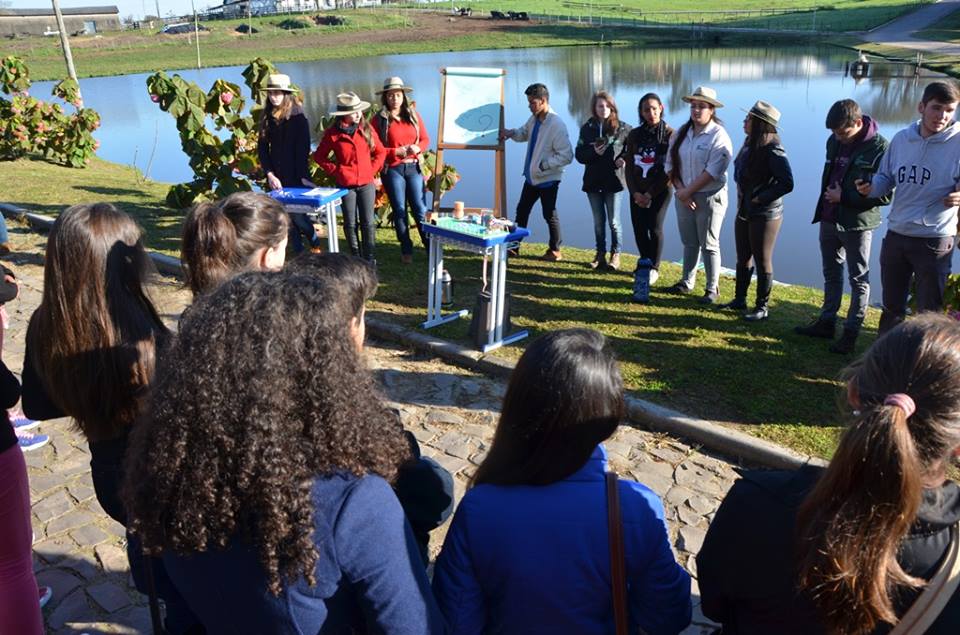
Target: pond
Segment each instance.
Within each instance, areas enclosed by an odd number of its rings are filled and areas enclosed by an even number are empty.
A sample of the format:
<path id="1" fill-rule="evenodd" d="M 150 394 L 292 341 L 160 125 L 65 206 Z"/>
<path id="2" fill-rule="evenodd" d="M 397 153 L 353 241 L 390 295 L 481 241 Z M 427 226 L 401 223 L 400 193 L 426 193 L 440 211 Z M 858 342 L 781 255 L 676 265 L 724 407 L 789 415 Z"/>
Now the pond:
<path id="1" fill-rule="evenodd" d="M 544 82 L 551 90 L 551 106 L 564 119 L 574 144 L 580 126 L 588 116 L 590 95 L 601 87 L 613 93 L 625 122 L 637 124 L 637 99 L 648 91 L 658 92 L 666 105 L 665 119 L 676 129 L 689 113 L 681 97 L 700 84 L 714 87 L 726 107 L 718 111 L 737 149 L 743 144 L 742 109 L 748 109 L 758 98 L 770 101 L 782 111 L 782 137 L 794 170 L 796 189 L 785 200 L 785 217 L 775 256 L 776 279 L 819 287 L 822 283 L 816 226 L 810 223 L 818 196 L 827 134 L 823 121 L 832 102 L 844 98 L 855 98 L 866 113 L 876 118 L 887 138 L 916 118 L 916 105 L 927 78 L 915 78 L 910 68 L 874 65 L 871 78 L 858 82 L 844 75 L 845 64 L 855 57 L 851 51 L 833 47 L 785 47 L 772 45 L 768 48 L 646 48 L 580 47 L 479 51 L 374 57 L 277 65 L 304 89 L 305 106 L 312 123 L 332 105 L 338 92 L 352 89 L 369 101 L 387 76 L 398 75 L 415 88 L 413 96 L 434 140 L 438 118 L 441 66 L 477 66 L 506 68 L 506 126 L 519 127 L 529 116 L 523 91 L 531 82 Z M 183 182 L 192 177 L 172 118 L 148 99 L 144 74 L 81 80 L 85 103 L 102 114 L 100 157 L 119 163 L 134 164 L 156 181 Z M 564 173 L 558 204 L 565 244 L 589 248 L 593 246 L 592 218 L 585 194 L 581 191 L 582 167 L 575 162 Z M 456 166 L 464 178 L 448 196 L 473 206 L 492 206 L 493 161 L 491 152 L 448 151 L 444 159 Z M 506 142 L 507 206 L 512 217 L 521 187 L 525 144 Z M 242 84 L 241 66 L 179 72 L 207 90 L 218 77 Z M 682 251 L 672 208 L 666 220 L 665 258 L 679 261 Z M 733 213 L 726 214 L 722 236 L 723 264 L 734 266 Z M 537 207 L 531 217 L 532 239 L 546 243 L 546 229 Z M 875 240 L 872 268 L 873 301 L 879 300 L 879 240 Z M 625 200 L 623 213 L 625 252 L 637 253 Z M 34 85 L 34 95 L 48 95 L 50 83 Z"/>

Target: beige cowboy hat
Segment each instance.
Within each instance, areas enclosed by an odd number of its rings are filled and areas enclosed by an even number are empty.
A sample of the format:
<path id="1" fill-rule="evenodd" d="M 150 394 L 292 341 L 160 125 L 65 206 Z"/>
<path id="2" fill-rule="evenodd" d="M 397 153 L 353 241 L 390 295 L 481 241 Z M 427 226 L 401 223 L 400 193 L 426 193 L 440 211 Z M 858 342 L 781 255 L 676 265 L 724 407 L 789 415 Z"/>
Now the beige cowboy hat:
<path id="1" fill-rule="evenodd" d="M 775 127 L 778 127 L 781 114 L 779 110 L 771 104 L 762 100 L 758 100 L 750 110 L 742 109 L 750 115 Z"/>
<path id="2" fill-rule="evenodd" d="M 695 101 L 701 101 L 710 104 L 716 108 L 720 108 L 724 106 L 724 104 L 717 100 L 717 94 L 715 89 L 704 86 L 698 86 L 691 95 L 683 96 L 682 100 L 688 103 Z"/>
<path id="3" fill-rule="evenodd" d="M 350 91 L 338 94 L 336 100 L 337 104 L 336 108 L 327 114 L 337 116 L 341 116 L 363 111 L 369 108 L 371 104 L 360 99 L 356 93 Z"/>
<path id="4" fill-rule="evenodd" d="M 291 86 L 291 81 L 289 76 L 285 74 L 270 74 L 267 81 L 266 90 L 282 91 L 283 92 L 291 93 L 298 92 L 296 88 Z"/>
<path id="5" fill-rule="evenodd" d="M 412 88 L 405 85 L 402 79 L 397 76 L 392 76 L 384 80 L 383 88 L 375 93 L 379 95 L 394 90 L 401 90 L 405 92 L 412 92 Z"/>

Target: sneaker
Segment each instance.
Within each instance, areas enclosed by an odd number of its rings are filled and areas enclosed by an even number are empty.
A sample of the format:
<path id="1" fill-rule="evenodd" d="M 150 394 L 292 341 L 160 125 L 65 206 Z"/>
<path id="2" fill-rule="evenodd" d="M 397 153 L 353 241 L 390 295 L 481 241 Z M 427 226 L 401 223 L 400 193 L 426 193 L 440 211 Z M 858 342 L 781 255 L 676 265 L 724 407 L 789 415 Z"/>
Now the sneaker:
<path id="1" fill-rule="evenodd" d="M 540 259 L 551 262 L 556 262 L 562 260 L 562 253 L 558 250 L 552 250 L 548 249 Z"/>
<path id="2" fill-rule="evenodd" d="M 817 318 L 809 324 L 805 326 L 798 326 L 794 328 L 794 332 L 798 334 L 813 337 L 818 337 L 832 340 L 835 336 L 836 325 L 835 321 L 827 321 Z"/>
<path id="3" fill-rule="evenodd" d="M 21 413 L 10 417 L 10 421 L 15 430 L 25 431 L 33 429 L 39 426 L 40 422 L 35 420 L 29 419 Z"/>
<path id="4" fill-rule="evenodd" d="M 850 354 L 854 352 L 856 340 L 859 332 L 844 328 L 840 338 L 829 346 L 829 351 L 838 354 Z"/>
<path id="5" fill-rule="evenodd" d="M 693 288 L 689 288 L 681 280 L 666 289 L 667 292 L 677 294 L 687 295 L 693 292 Z"/>
<path id="6" fill-rule="evenodd" d="M 620 266 L 620 253 L 612 253 L 607 268 L 611 270 L 619 270 Z"/>
<path id="7" fill-rule="evenodd" d="M 48 586 L 38 586 L 39 601 L 39 605 L 41 609 L 49 602 L 52 597 L 53 593 L 52 588 Z"/>
<path id="8" fill-rule="evenodd" d="M 659 279 L 659 273 L 657 269 L 651 269 L 649 275 L 649 282 L 651 286 Z"/>
<path id="9" fill-rule="evenodd" d="M 518 245 L 517 247 L 509 248 L 507 249 L 507 253 L 509 257 L 519 257 L 520 255 L 520 249 Z"/>
<path id="10" fill-rule="evenodd" d="M 756 307 L 753 312 L 748 312 L 743 315 L 743 319 L 747 321 L 760 321 L 768 319 L 769 315 L 769 311 L 767 307 Z"/>
<path id="11" fill-rule="evenodd" d="M 717 291 L 706 291 L 702 297 L 698 299 L 698 302 L 706 305 L 715 304 L 718 299 L 719 299 L 719 295 Z"/>
<path id="12" fill-rule="evenodd" d="M 606 267 L 606 261 L 605 254 L 597 252 L 593 260 L 589 263 L 589 267 L 594 270 L 598 269 L 602 269 Z"/>
<path id="13" fill-rule="evenodd" d="M 18 443 L 22 451 L 26 452 L 36 450 L 44 446 L 49 443 L 50 438 L 48 435 L 34 434 L 27 432 L 23 432 L 17 431 Z"/>

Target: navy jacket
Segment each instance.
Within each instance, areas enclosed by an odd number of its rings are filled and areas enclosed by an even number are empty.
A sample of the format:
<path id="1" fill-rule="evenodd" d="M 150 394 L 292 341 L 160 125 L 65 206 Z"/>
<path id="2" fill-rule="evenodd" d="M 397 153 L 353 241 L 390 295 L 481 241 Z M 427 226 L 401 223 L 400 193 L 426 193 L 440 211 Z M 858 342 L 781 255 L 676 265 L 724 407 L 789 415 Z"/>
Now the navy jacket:
<path id="1" fill-rule="evenodd" d="M 614 632 L 605 482 L 606 454 L 599 445 L 585 465 L 566 479 L 546 486 L 506 486 L 480 485 L 470 490 L 460 503 L 435 567 L 434 590 L 452 633 L 575 633 L 579 635 L 605 635 Z M 627 571 L 630 632 L 637 633 L 640 626 L 650 635 L 678 634 L 691 620 L 690 577 L 675 560 L 668 539 L 662 503 L 655 493 L 642 484 L 621 480 L 619 484 Z"/>
<path id="2" fill-rule="evenodd" d="M 224 550 L 212 550 L 187 556 L 167 553 L 162 556 L 169 576 L 190 607 L 205 625 L 207 634 L 248 633 L 293 635 L 362 632 L 420 635 L 443 632 L 443 622 L 435 602 L 411 532 L 397 499 L 387 482 L 376 476 L 357 477 L 340 475 L 316 479 L 313 490 L 315 534 L 314 540 L 319 556 L 315 572 L 317 583 L 313 588 L 301 577 L 276 598 L 266 589 L 266 578 L 255 547 L 237 538 Z"/>
<path id="3" fill-rule="evenodd" d="M 794 187 L 792 171 L 784 148 L 778 143 L 768 143 L 757 150 L 764 156 L 757 163 L 758 167 L 752 170 L 748 164 L 749 150 L 746 144 L 742 147 L 735 160 L 735 180 L 738 186 L 739 199 L 737 213 L 739 218 L 747 219 L 756 216 L 772 220 L 783 215 L 783 196 L 792 191 Z"/>
<path id="4" fill-rule="evenodd" d="M 261 140 L 258 145 L 258 157 L 264 173 L 271 172 L 279 179 L 284 187 L 304 187 L 301 179 L 310 177 L 308 170 L 308 158 L 310 151 L 310 130 L 308 121 L 301 108 L 298 106 L 293 109 L 289 118 L 277 121 L 270 118 L 265 123 L 265 143 Z"/>

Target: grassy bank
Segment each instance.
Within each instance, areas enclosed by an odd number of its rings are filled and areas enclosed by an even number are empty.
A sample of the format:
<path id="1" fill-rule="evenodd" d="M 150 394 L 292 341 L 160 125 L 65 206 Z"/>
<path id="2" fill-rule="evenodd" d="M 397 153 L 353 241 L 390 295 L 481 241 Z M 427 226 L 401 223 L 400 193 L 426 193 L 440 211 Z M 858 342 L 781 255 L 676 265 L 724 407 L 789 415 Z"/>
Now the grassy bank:
<path id="1" fill-rule="evenodd" d="M 832 452 L 839 420 L 837 402 L 840 387 L 835 379 L 847 360 L 826 351 L 826 342 L 796 336 L 791 328 L 815 315 L 821 292 L 798 286 L 779 286 L 774 290 L 771 320 L 751 325 L 729 313 L 700 306 L 693 296 L 671 296 L 658 290 L 678 279 L 678 266 L 666 264 L 650 305 L 642 306 L 628 302 L 631 277 L 625 273 L 595 273 L 586 267 L 591 251 L 565 248 L 563 263 L 545 263 L 533 257 L 543 251 L 542 245 L 524 245 L 524 256 L 511 260 L 509 276 L 514 326 L 529 329 L 532 337 L 561 327 L 586 326 L 602 331 L 615 343 L 628 387 L 638 396 L 695 415 L 724 422 L 804 452 L 826 457 Z M 0 162 L 0 181 L 19 185 L 11 203 L 42 213 L 56 215 L 66 204 L 110 200 L 136 216 L 147 232 L 147 244 L 158 251 L 177 256 L 182 213 L 163 207 L 166 184 L 141 181 L 131 168 L 97 160 L 86 170 L 69 170 L 40 161 Z M 424 319 L 426 302 L 426 255 L 419 250 L 411 267 L 400 266 L 399 247 L 391 229 L 384 228 L 378 231 L 378 259 L 381 264 L 381 285 L 370 312 L 414 328 Z M 449 253 L 445 262 L 455 281 L 454 292 L 458 306 L 470 308 L 481 283 L 479 261 L 474 255 Z M 433 329 L 441 337 L 467 343 L 467 319 Z M 498 350 L 497 355 L 514 359 L 522 352 L 522 344 Z M 723 277 L 720 292 L 725 299 L 732 295 L 733 280 Z M 626 256 L 624 269 L 632 269 L 636 257 Z M 872 332 L 877 316 L 871 311 L 867 324 Z M 866 346 L 873 337 L 867 334 L 859 344 Z"/>
<path id="2" fill-rule="evenodd" d="M 603 2 L 591 3 L 594 18 L 601 14 L 616 15 L 635 24 L 678 26 L 673 32 L 594 23 L 532 23 L 486 19 L 490 8 L 504 8 L 497 2 L 476 2 L 478 13 L 472 18 L 454 18 L 441 14 L 391 7 L 336 12 L 347 20 L 344 26 L 323 26 L 312 23 L 310 15 L 258 17 L 249 22 L 258 33 L 246 35 L 235 30 L 248 20 L 205 21 L 204 25 L 211 30 L 200 35 L 200 56 L 203 67 L 244 65 L 258 55 L 276 62 L 340 59 L 391 54 L 597 44 L 645 46 L 690 43 L 689 25 L 836 31 L 865 28 L 885 22 L 917 5 L 899 0 L 842 0 L 830 4 L 831 10 L 809 11 L 811 3 L 792 0 L 725 0 L 710 5 L 710 12 L 699 11 L 704 3 L 691 0 L 627 0 L 622 3 Z M 129 31 L 72 38 L 72 48 L 78 76 L 85 77 L 196 68 L 197 56 L 193 34 L 163 35 L 152 31 Z M 54 38 L 35 36 L 4 41 L 4 52 L 24 58 L 34 80 L 59 79 L 66 75 L 58 42 Z M 548 0 L 519 0 L 510 3 L 510 9 L 578 15 L 585 3 Z M 721 35 L 723 43 L 749 42 L 753 44 L 776 36 L 747 34 L 737 36 Z M 280 27 L 280 22 L 292 19 L 302 21 L 306 28 L 289 30 Z M 774 15 L 770 10 L 787 8 L 795 12 Z"/>
<path id="3" fill-rule="evenodd" d="M 932 0 L 837 0 L 833 2 L 816 2 L 809 0 L 713 0 L 708 3 L 700 0 L 542 0 L 472 0 L 465 2 L 457 2 L 457 6 L 468 7 L 487 17 L 493 11 L 525 11 L 533 14 L 555 16 L 571 16 L 586 20 L 598 19 L 629 20 L 648 25 L 682 25 L 697 24 L 747 28 L 765 28 L 833 31 L 855 31 L 872 29 Z M 413 2 L 404 6 L 416 6 Z"/>

